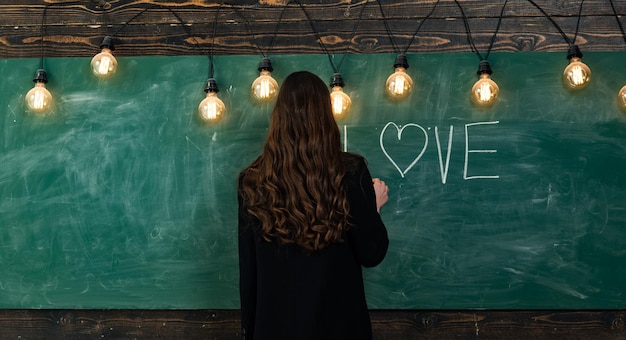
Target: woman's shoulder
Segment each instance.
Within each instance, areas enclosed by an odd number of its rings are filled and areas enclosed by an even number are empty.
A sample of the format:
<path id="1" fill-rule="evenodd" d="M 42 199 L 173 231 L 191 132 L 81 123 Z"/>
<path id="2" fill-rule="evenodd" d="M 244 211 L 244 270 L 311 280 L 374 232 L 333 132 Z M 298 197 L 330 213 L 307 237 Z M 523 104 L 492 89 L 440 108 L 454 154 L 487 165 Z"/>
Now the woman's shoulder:
<path id="1" fill-rule="evenodd" d="M 347 152 L 343 152 L 340 154 L 340 158 L 343 165 L 346 173 L 353 173 L 353 174 L 366 167 L 367 163 L 366 159 L 362 156 L 358 154 Z"/>
<path id="2" fill-rule="evenodd" d="M 261 159 L 261 156 L 260 156 L 256 159 L 245 168 L 239 172 L 238 179 L 238 180 L 241 185 L 245 179 L 249 179 L 250 177 L 254 177 L 259 171 L 258 167 Z"/>

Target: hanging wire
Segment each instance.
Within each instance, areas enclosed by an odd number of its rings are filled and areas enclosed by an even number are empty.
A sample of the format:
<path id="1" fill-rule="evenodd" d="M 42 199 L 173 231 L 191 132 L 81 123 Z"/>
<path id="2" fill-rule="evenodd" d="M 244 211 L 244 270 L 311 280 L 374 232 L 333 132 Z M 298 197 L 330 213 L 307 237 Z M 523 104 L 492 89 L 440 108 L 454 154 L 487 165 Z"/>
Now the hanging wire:
<path id="1" fill-rule="evenodd" d="M 169 7 L 167 7 L 167 8 L 172 15 L 177 19 L 188 37 L 194 41 L 194 46 L 199 49 L 200 49 L 201 54 L 205 54 L 200 47 L 200 43 L 197 41 L 196 37 L 192 35 L 191 31 L 187 25 L 178 14 L 174 10 Z"/>
<path id="2" fill-rule="evenodd" d="M 403 54 L 407 54 L 409 49 L 413 42 L 416 37 L 417 34 L 426 20 L 429 19 L 434 12 L 436 8 L 440 1 L 441 0 L 437 0 L 436 2 L 427 16 L 425 16 L 418 26 L 411 38 L 408 44 L 403 53 Z M 392 34 L 389 32 L 388 30 L 388 34 Z M 382 12 L 382 7 L 381 9 L 381 14 Z M 386 28 L 388 27 L 387 25 Z"/>
<path id="3" fill-rule="evenodd" d="M 334 73 L 340 73 L 340 70 L 346 55 L 347 55 L 349 48 L 349 44 L 346 45 L 346 48 L 338 65 L 335 64 L 333 56 L 330 54 L 326 46 L 323 42 L 319 33 L 316 29 L 313 23 L 312 19 L 300 1 L 294 1 L 294 2 L 298 3 L 300 7 L 304 13 L 317 39 L 319 44 L 324 51 L 327 55 L 332 67 L 333 67 Z M 359 24 L 361 21 L 363 12 L 368 2 L 367 0 L 362 7 L 358 19 L 353 28 L 352 35 L 350 41 L 353 39 Z"/>
<path id="4" fill-rule="evenodd" d="M 541 7 L 532 0 L 528 0 L 531 4 L 537 8 L 545 17 L 549 19 L 559 32 L 566 42 L 570 45 L 575 45 L 575 43 L 578 33 L 580 23 L 584 0 L 581 1 L 579 8 L 578 17 L 574 37 L 571 41 L 558 24 L 554 20 L 551 16 L 544 11 Z M 611 3 L 612 5 L 612 0 Z"/>
<path id="5" fill-rule="evenodd" d="M 79 1 L 68 1 L 70 2 L 56 3 L 49 3 L 44 6 L 42 13 L 41 25 L 40 30 L 40 69 L 44 69 L 44 42 L 45 34 L 46 14 L 49 7 L 57 5 L 65 5 L 78 4 L 81 2 Z"/>
<path id="6" fill-rule="evenodd" d="M 385 28 L 390 40 L 391 44 L 393 48 L 396 52 L 398 54 L 400 54 L 400 51 L 395 43 L 395 41 L 392 33 L 388 23 L 385 16 L 382 4 L 381 4 L 380 0 L 376 0 L 378 4 Z"/>
<path id="7" fill-rule="evenodd" d="M 610 0 L 610 4 L 615 17 L 625 42 L 626 44 L 626 34 L 621 22 L 619 19 L 619 15 L 618 15 L 614 5 L 613 0 Z"/>
<path id="8" fill-rule="evenodd" d="M 214 20 L 213 26 L 213 30 L 212 39 L 209 57 L 209 78 L 213 78 L 214 76 L 214 65 L 213 56 L 214 50 L 215 40 L 217 29 L 217 23 L 220 10 L 222 5 L 220 4 L 217 9 Z"/>
<path id="9" fill-rule="evenodd" d="M 467 36 L 468 41 L 473 52 L 478 56 L 479 60 L 487 60 L 489 56 L 495 41 L 498 32 L 500 28 L 505 8 L 507 4 L 508 0 L 505 0 L 500 13 L 496 29 L 490 41 L 487 51 L 486 55 L 483 57 L 476 47 L 475 43 L 471 35 L 471 32 L 469 24 L 468 19 L 462 7 L 459 2 L 455 0 L 455 2 L 459 8 L 463 19 L 466 30 Z"/>
<path id="10" fill-rule="evenodd" d="M 129 20 L 125 22 L 123 26 L 119 28 L 113 33 L 110 36 L 112 37 L 116 35 L 123 29 L 127 28 L 131 22 L 132 22 L 148 10 L 153 9 L 158 7 L 163 8 L 169 11 L 177 20 L 189 38 L 194 41 L 195 47 L 199 48 L 200 44 L 194 35 L 193 36 L 188 26 L 182 19 L 179 14 L 169 7 L 166 7 L 160 4 L 153 4 L 151 7 L 147 7 L 143 9 Z M 200 49 L 203 55 L 202 50 Z"/>
<path id="11" fill-rule="evenodd" d="M 119 28 L 110 35 L 112 37 L 116 36 L 121 30 L 127 28 L 131 22 L 132 22 L 144 13 L 149 9 L 152 8 L 150 7 L 146 7 L 134 16 L 129 20 L 124 23 L 124 25 Z M 152 6 L 153 9 L 155 7 L 153 6 Z"/>
<path id="12" fill-rule="evenodd" d="M 413 42 L 417 34 L 426 20 L 433 14 L 436 8 L 440 1 L 440 0 L 436 1 L 428 15 L 425 16 L 418 26 L 411 38 L 408 44 L 402 53 L 395 42 L 393 35 L 386 18 L 382 4 L 379 0 L 375 0 L 378 4 L 385 28 L 388 36 L 393 47 L 397 54 L 406 54 Z"/>
<path id="13" fill-rule="evenodd" d="M 292 1 L 288 1 L 283 7 L 275 27 L 274 31 L 267 48 L 267 53 L 264 53 L 258 44 L 257 39 L 250 27 L 250 23 L 248 19 L 243 15 L 239 9 L 232 5 L 231 4 L 231 8 L 243 19 L 246 26 L 247 31 L 252 37 L 255 46 L 258 51 L 264 58 L 268 58 L 273 46 L 274 40 L 278 33 L 278 30 L 281 24 L 283 17 L 288 5 Z"/>
<path id="14" fill-rule="evenodd" d="M 40 60 L 39 69 L 44 69 L 44 28 L 45 24 L 46 14 L 48 7 L 52 5 L 50 4 L 46 4 L 43 10 L 41 23 L 40 34 Z"/>

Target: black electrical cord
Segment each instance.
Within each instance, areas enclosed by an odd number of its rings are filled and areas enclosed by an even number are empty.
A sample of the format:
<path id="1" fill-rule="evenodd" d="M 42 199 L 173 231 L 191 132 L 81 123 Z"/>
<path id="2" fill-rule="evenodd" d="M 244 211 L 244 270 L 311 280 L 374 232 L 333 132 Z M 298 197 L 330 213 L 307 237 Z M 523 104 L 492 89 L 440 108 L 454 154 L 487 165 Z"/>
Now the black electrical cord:
<path id="1" fill-rule="evenodd" d="M 110 36 L 114 37 L 115 36 L 123 29 L 127 28 L 131 22 L 138 18 L 140 16 L 147 11 L 151 7 L 147 7 L 143 9 L 138 13 L 130 19 L 124 23 L 124 25 L 120 27 L 115 31 Z"/>
<path id="2" fill-rule="evenodd" d="M 440 1 L 441 0 L 437 0 L 433 6 L 430 12 L 425 16 L 416 29 L 406 47 L 402 53 L 396 44 L 391 30 L 385 15 L 383 7 L 380 0 L 376 0 L 378 4 L 382 19 L 388 36 L 393 47 L 397 54 L 406 54 L 416 37 L 420 29 L 427 19 L 431 17 Z"/>
<path id="3" fill-rule="evenodd" d="M 47 10 L 51 5 L 52 4 L 47 4 L 44 8 L 43 10 L 41 23 L 40 34 L 40 62 L 39 69 L 44 69 L 44 31 L 46 15 Z"/>
<path id="4" fill-rule="evenodd" d="M 194 41 L 196 47 L 199 47 L 200 45 L 195 36 L 192 35 L 191 31 L 187 25 L 178 14 L 174 10 L 169 7 L 167 8 L 169 12 L 177 19 L 188 37 Z"/>
<path id="5" fill-rule="evenodd" d="M 258 43 L 256 37 L 250 27 L 250 23 L 248 19 L 241 13 L 241 11 L 234 6 L 231 5 L 232 9 L 243 19 L 246 26 L 247 31 L 252 37 L 252 39 L 256 48 L 259 52 L 264 58 L 268 58 L 273 46 L 274 41 L 278 33 L 278 31 L 282 22 L 283 17 L 288 5 L 292 1 L 288 1 L 283 7 L 280 13 L 279 17 L 267 48 L 267 53 L 263 52 Z"/>
<path id="6" fill-rule="evenodd" d="M 214 50 L 215 40 L 217 29 L 217 24 L 219 13 L 221 8 L 221 4 L 220 4 L 217 9 L 215 15 L 213 26 L 213 30 L 211 46 L 209 56 L 209 63 L 210 61 L 209 70 L 209 78 L 213 78 L 214 76 L 214 65 L 213 56 Z"/>
<path id="7" fill-rule="evenodd" d="M 475 43 L 472 37 L 468 19 L 462 7 L 459 2 L 455 0 L 455 2 L 459 8 L 465 25 L 468 42 L 472 51 L 477 55 L 480 61 L 487 60 L 489 56 L 493 46 L 496 39 L 497 34 L 500 28 L 505 8 L 507 4 L 508 0 L 505 0 L 501 10 L 496 29 L 490 41 L 487 51 L 486 55 L 483 57 L 476 47 Z"/>
<path id="8" fill-rule="evenodd" d="M 405 49 L 403 54 L 407 54 L 409 49 L 413 42 L 416 37 L 417 34 L 427 19 L 429 19 L 434 12 L 438 4 L 439 4 L 440 0 L 437 0 L 436 2 L 427 16 L 425 16 L 416 29 Z M 381 12 L 382 14 L 382 10 L 381 8 Z M 387 33 L 390 34 L 390 32 Z"/>
<path id="9" fill-rule="evenodd" d="M 315 27 L 312 19 L 307 11 L 300 1 L 295 1 L 300 7 L 307 18 L 312 29 L 317 39 L 319 44 L 326 54 L 332 66 L 335 73 L 340 73 L 340 70 L 346 55 L 347 55 L 349 48 L 349 43 L 347 46 L 338 65 L 334 64 L 333 56 L 329 52 L 326 46 L 323 42 L 319 33 Z M 358 19 L 353 28 L 352 35 L 350 41 L 351 42 L 356 32 L 357 28 L 361 21 L 364 10 L 368 3 L 368 0 L 363 5 L 360 12 Z"/>
<path id="10" fill-rule="evenodd" d="M 619 19 L 619 15 L 618 15 L 614 5 L 613 0 L 610 0 L 610 4 L 615 17 L 625 42 L 626 44 L 626 34 L 622 24 L 620 20 Z"/>
<path id="11" fill-rule="evenodd" d="M 561 28 L 554 20 L 551 16 L 546 13 L 541 7 L 532 0 L 528 0 L 531 4 L 537 8 L 545 17 L 549 19 L 559 32 L 564 39 L 570 46 L 575 44 L 576 39 L 578 34 L 583 6 L 584 0 L 581 1 L 579 8 L 578 17 L 574 37 L 571 41 Z M 612 5 L 612 0 L 611 3 Z"/>
<path id="12" fill-rule="evenodd" d="M 44 6 L 42 13 L 41 25 L 40 30 L 40 65 L 39 69 L 44 69 L 44 57 L 45 53 L 44 48 L 45 32 L 46 16 L 48 8 L 59 5 L 78 4 L 82 3 L 79 1 L 69 1 L 71 2 L 55 3 L 49 3 Z"/>

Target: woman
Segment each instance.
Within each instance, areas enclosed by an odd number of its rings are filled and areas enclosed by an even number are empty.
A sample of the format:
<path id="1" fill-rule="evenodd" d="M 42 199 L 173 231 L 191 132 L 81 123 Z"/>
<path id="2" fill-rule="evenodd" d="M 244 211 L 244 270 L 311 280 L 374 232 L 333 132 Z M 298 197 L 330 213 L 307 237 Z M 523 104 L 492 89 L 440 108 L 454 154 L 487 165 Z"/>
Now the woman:
<path id="1" fill-rule="evenodd" d="M 363 287 L 362 268 L 375 266 L 383 260 L 388 246 L 387 232 L 378 212 L 387 199 L 387 186 L 379 179 L 373 181 L 362 156 L 341 152 L 340 133 L 332 113 L 328 89 L 320 78 L 308 71 L 294 72 L 286 78 L 281 88 L 273 111 L 268 135 L 262 154 L 240 174 L 238 191 L 239 209 L 239 250 L 242 333 L 244 339 L 270 340 L 291 339 L 372 339 L 371 326 Z"/>

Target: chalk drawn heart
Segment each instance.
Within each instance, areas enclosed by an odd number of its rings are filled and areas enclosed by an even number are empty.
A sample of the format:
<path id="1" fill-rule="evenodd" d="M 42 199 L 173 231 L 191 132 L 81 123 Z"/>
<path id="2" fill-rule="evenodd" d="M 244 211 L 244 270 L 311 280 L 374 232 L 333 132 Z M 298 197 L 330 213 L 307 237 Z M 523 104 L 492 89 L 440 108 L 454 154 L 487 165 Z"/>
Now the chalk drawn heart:
<path id="1" fill-rule="evenodd" d="M 398 171 L 403 179 L 406 173 L 420 160 L 424 153 L 427 147 L 428 143 L 428 136 L 426 130 L 421 126 L 417 124 L 410 123 L 400 127 L 396 124 L 392 122 L 388 122 L 382 130 L 380 134 L 380 146 L 382 151 L 392 164 Z M 384 146 L 383 137 L 386 131 L 389 126 L 393 126 L 396 128 L 398 141 L 401 141 L 403 132 L 405 128 L 410 127 L 415 127 L 419 129 L 423 132 L 425 138 L 424 143 L 422 149 L 419 153 L 407 167 L 403 171 L 394 160 L 388 153 Z"/>

